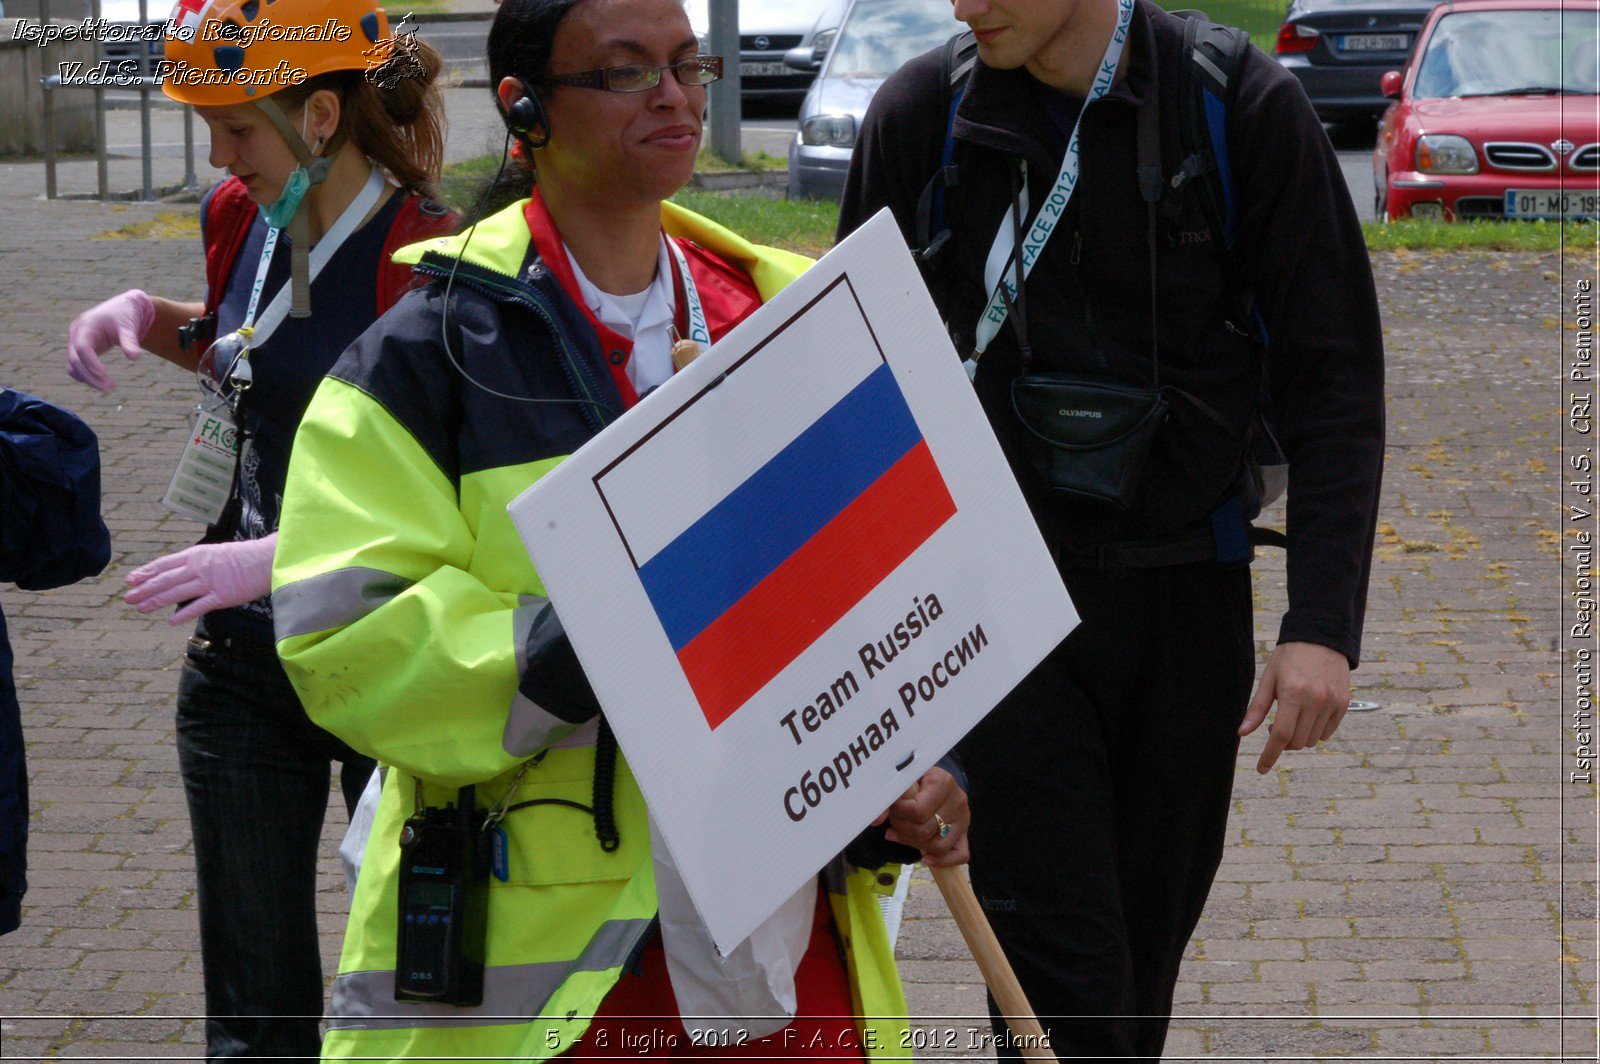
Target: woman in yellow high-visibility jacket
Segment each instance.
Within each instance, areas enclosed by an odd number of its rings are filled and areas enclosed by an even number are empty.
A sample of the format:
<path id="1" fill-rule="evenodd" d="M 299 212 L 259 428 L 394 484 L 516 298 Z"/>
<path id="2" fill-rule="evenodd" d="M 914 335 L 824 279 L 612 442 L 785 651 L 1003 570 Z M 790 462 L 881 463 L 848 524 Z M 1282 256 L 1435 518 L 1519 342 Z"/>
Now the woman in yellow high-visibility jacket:
<path id="1" fill-rule="evenodd" d="M 689 335 L 690 300 L 699 303 L 714 341 L 807 266 L 805 258 L 752 244 L 664 201 L 692 176 L 709 82 L 720 73 L 720 59 L 701 55 L 680 0 L 504 0 L 489 34 L 489 65 L 499 107 L 537 181 L 521 170 L 523 196 L 461 236 L 422 243 L 400 253 L 434 283 L 408 296 L 348 350 L 318 391 L 295 440 L 273 580 L 279 655 L 314 721 L 390 767 L 359 876 L 324 1049 L 324 1059 L 506 1058 L 615 1053 L 619 1046 L 671 1055 L 908 1056 L 905 1007 L 876 898 L 887 850 L 860 842 L 774 917 L 769 940 L 793 947 L 771 951 L 741 981 L 717 961 L 658 885 L 643 799 L 608 730 L 505 506 L 674 370 L 674 335 Z M 482 1006 L 397 1003 L 400 831 L 413 810 L 455 802 L 469 784 L 479 807 L 557 799 L 507 816 L 504 878 L 491 878 Z M 933 864 L 965 861 L 966 796 L 947 770 L 933 768 L 888 813 L 888 841 L 919 847 Z M 679 1021 L 679 1013 L 732 1017 L 712 1030 Z M 733 1011 L 756 999 L 761 1016 Z"/>

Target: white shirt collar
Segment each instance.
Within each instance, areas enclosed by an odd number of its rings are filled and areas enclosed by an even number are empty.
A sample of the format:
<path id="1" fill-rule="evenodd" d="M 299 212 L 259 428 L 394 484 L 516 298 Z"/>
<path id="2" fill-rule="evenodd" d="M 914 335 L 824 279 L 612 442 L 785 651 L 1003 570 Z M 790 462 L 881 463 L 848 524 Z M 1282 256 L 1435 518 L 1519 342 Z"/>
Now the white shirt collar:
<path id="1" fill-rule="evenodd" d="M 637 322 L 625 311 L 615 295 L 602 291 L 587 278 L 570 248 L 565 248 L 582 298 L 600 323 L 637 343 L 640 335 L 653 328 L 671 323 L 675 314 L 675 296 L 674 273 L 664 234 L 658 246 L 658 262 L 654 280 L 648 291 L 649 295 Z"/>
<path id="2" fill-rule="evenodd" d="M 626 374 L 640 396 L 671 378 L 674 369 L 671 356 L 675 321 L 675 272 L 664 234 L 658 246 L 658 262 L 654 282 L 644 292 L 622 297 L 603 292 L 587 279 L 568 248 L 568 256 L 583 299 L 600 323 L 633 343 L 632 353 L 626 364 Z M 644 297 L 642 307 L 638 301 L 639 295 Z"/>

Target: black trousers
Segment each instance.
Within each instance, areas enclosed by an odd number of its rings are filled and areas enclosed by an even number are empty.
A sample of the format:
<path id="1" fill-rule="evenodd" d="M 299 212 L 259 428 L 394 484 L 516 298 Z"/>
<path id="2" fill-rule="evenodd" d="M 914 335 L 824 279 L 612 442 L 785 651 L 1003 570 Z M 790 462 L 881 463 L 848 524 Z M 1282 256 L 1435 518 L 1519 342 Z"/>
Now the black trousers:
<path id="1" fill-rule="evenodd" d="M 316 870 L 333 760 L 341 763 L 341 790 L 348 810 L 353 810 L 376 764 L 310 722 L 270 645 L 210 636 L 202 621 L 197 633 L 208 645 L 190 647 L 179 681 L 177 732 L 179 760 L 193 829 L 206 1005 L 207 1060 L 252 1056 L 311 1061 L 319 1060 L 324 993 L 317 927 Z"/>
<path id="2" fill-rule="evenodd" d="M 1221 860 L 1238 740 L 1237 734 L 1255 673 L 1249 568 L 1205 564 L 1140 570 L 1065 572 L 1066 584 L 1083 623 L 966 738 L 959 750 L 971 782 L 971 880 L 1013 967 L 1061 1059 L 1160 1058 L 1180 963 Z M 991 999 L 990 1008 L 1002 1058 L 1016 1057 Z"/>

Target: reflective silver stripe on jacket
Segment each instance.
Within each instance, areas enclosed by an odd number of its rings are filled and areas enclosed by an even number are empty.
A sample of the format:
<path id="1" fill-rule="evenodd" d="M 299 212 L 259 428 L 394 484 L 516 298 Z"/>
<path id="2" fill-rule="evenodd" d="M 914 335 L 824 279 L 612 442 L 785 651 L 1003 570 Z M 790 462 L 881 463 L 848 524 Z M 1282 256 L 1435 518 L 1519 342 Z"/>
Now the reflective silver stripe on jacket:
<path id="1" fill-rule="evenodd" d="M 529 660 L 529 637 L 535 621 L 539 615 L 549 604 L 548 598 L 524 594 L 519 597 L 519 604 L 513 614 L 513 644 L 517 657 L 517 670 L 519 677 L 526 671 Z"/>
<path id="2" fill-rule="evenodd" d="M 509 708 L 506 726 L 503 735 L 503 749 L 508 755 L 519 758 L 528 756 L 563 739 L 575 730 L 578 725 L 565 721 L 543 709 L 518 691 L 514 696 Z"/>
<path id="3" fill-rule="evenodd" d="M 600 718 L 596 717 L 578 726 L 571 734 L 551 744 L 550 748 L 557 750 L 562 749 L 592 747 L 597 744 Z"/>
<path id="4" fill-rule="evenodd" d="M 503 735 L 503 747 L 506 753 L 515 757 L 525 757 L 568 737 L 577 726 L 546 711 L 519 691 L 515 693 L 509 708 L 507 722 Z M 539 616 L 550 605 L 547 598 L 530 595 L 520 595 L 519 605 L 513 614 L 513 643 L 517 659 L 517 669 L 519 677 L 526 672 L 530 658 L 529 643 L 530 635 Z"/>
<path id="5" fill-rule="evenodd" d="M 490 967 L 485 970 L 484 1003 L 471 1009 L 433 1003 L 399 1003 L 394 1000 L 395 971 L 371 971 L 340 974 L 334 982 L 328 1028 L 359 1030 L 522 1024 L 537 1019 L 550 999 L 573 973 L 598 972 L 624 965 L 654 921 L 650 919 L 612 920 L 602 924 L 577 960 Z"/>
<path id="6" fill-rule="evenodd" d="M 410 587 L 415 582 L 385 571 L 363 567 L 350 567 L 312 576 L 280 587 L 271 595 L 276 639 L 280 640 L 345 626 L 366 616 Z"/>

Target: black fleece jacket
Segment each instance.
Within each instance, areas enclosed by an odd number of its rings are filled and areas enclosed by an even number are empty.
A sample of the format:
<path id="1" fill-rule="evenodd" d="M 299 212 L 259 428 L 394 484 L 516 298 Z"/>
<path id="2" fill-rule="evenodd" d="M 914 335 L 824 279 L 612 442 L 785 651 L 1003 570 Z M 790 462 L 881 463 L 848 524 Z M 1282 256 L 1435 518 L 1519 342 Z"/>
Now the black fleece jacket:
<path id="1" fill-rule="evenodd" d="M 1243 64 L 1228 134 L 1239 204 L 1234 265 L 1270 332 L 1266 369 L 1279 439 L 1291 462 L 1287 509 L 1289 605 L 1278 639 L 1326 644 L 1357 664 L 1380 482 L 1384 434 L 1382 337 L 1372 274 L 1359 224 L 1331 147 L 1296 79 L 1254 47 Z M 1176 222 L 1159 225 L 1156 288 L 1160 378 L 1172 411 L 1153 449 L 1138 502 L 1124 517 L 1047 498 L 1021 454 L 1009 386 L 1021 367 L 1014 328 L 1008 321 L 980 361 L 976 390 L 1048 541 L 1072 546 L 1169 541 L 1209 528 L 1212 512 L 1240 491 L 1249 435 L 1262 394 L 1262 351 L 1233 324 L 1239 302 L 1227 289 L 1223 241 L 1210 231 L 1200 198 L 1190 194 Z M 1040 256 L 1025 286 L 1025 318 L 1036 371 L 1058 370 L 1137 385 L 1151 381 L 1151 274 L 1146 209 L 1136 182 L 1135 116 L 1158 71 L 1163 166 L 1170 174 L 1182 158 L 1178 93 L 1183 89 L 1182 20 L 1136 0 L 1124 78 L 1082 116 L 1080 177 L 1065 218 Z M 964 356 L 985 301 L 983 263 L 1012 198 L 1018 156 L 1026 160 L 1031 204 L 1043 203 L 1060 167 L 1066 134 L 1083 101 L 1044 86 L 1024 70 L 1001 71 L 977 62 L 953 124 L 961 182 L 947 197 L 946 219 L 953 232 L 931 287 Z M 917 199 L 939 164 L 947 118 L 941 47 L 906 64 L 879 90 L 863 122 L 843 198 L 840 237 L 888 206 L 915 247 Z"/>

